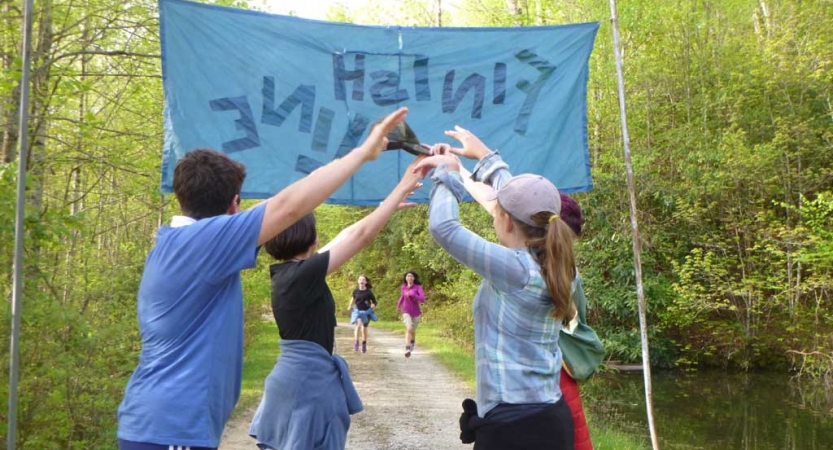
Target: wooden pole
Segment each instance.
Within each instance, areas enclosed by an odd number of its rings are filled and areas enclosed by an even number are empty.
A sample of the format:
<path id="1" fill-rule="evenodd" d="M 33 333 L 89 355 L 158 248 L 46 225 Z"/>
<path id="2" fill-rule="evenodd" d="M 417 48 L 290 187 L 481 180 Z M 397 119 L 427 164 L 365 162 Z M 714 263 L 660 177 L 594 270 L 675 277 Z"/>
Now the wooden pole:
<path id="1" fill-rule="evenodd" d="M 626 113 L 625 93 L 617 10 L 615 0 L 610 0 L 611 18 L 617 74 L 620 112 L 624 151 L 624 161 L 626 167 L 631 219 L 635 274 L 638 299 L 638 311 L 640 327 L 647 418 L 653 450 L 659 450 L 658 441 L 653 412 L 649 348 L 647 330 L 646 305 L 642 280 L 641 255 L 641 240 L 638 226 L 635 190 L 630 149 L 630 144 Z"/>
<path id="2" fill-rule="evenodd" d="M 18 140 L 19 148 L 17 190 L 15 218 L 15 237 L 12 299 L 11 304 L 12 326 L 10 344 L 10 366 L 8 412 L 7 423 L 7 449 L 12 450 L 16 449 L 17 411 L 17 391 L 19 368 L 19 344 L 21 320 L 22 288 L 23 278 L 22 274 L 23 242 L 25 237 L 24 220 L 27 151 L 28 147 L 28 127 L 29 87 L 30 71 L 33 0 L 25 0 L 23 14 L 22 47 L 22 70 L 20 84 L 20 107 Z"/>

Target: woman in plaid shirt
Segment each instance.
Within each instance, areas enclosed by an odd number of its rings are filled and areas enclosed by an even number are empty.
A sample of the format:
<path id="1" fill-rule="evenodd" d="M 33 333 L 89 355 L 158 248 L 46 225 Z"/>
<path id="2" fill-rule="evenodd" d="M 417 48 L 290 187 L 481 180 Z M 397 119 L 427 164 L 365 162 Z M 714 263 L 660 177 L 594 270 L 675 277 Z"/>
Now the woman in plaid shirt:
<path id="1" fill-rule="evenodd" d="M 561 321 L 571 310 L 571 287 L 575 274 L 572 231 L 559 216 L 561 207 L 559 192 L 551 182 L 538 175 L 526 174 L 512 177 L 505 162 L 469 131 L 457 127 L 445 134 L 462 142 L 463 148 L 433 147 L 434 155 L 420 162 L 414 170 L 425 172 L 434 168 L 429 214 L 429 229 L 436 242 L 456 259 L 483 277 L 473 304 L 475 343 L 477 402 L 466 400 L 461 421 L 461 437 L 465 443 L 475 441 L 475 450 L 508 449 L 574 449 L 573 418 L 558 386 L 562 364 L 558 341 Z M 464 227 L 459 221 L 459 204 L 465 190 L 458 159 L 445 151 L 479 161 L 471 178 L 492 186 L 494 190 L 486 200 L 493 201 L 494 230 L 500 244 L 489 242 Z"/>

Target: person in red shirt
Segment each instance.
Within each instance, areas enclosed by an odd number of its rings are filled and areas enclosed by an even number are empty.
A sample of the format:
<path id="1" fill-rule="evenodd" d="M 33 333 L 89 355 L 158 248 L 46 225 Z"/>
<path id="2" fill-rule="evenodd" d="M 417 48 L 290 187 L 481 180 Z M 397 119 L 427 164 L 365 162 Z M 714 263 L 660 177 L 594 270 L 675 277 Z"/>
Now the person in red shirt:
<path id="1" fill-rule="evenodd" d="M 584 412 L 578 384 L 569 374 L 564 368 L 562 368 L 560 380 L 560 387 L 564 398 L 567 402 L 573 415 L 574 425 L 575 450 L 593 450 L 591 439 Z M 561 218 L 573 231 L 577 238 L 581 236 L 583 218 L 581 210 L 577 202 L 573 198 L 568 195 L 561 193 Z"/>

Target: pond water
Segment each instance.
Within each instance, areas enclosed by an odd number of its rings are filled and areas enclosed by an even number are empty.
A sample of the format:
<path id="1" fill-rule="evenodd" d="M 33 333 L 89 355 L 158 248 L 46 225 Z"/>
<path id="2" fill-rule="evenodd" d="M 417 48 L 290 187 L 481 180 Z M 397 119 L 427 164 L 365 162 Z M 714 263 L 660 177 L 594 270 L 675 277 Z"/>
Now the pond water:
<path id="1" fill-rule="evenodd" d="M 653 372 L 652 378 L 655 420 L 662 450 L 690 449 L 787 450 L 833 450 L 833 387 L 818 381 L 798 381 L 786 374 L 756 373 L 732 374 L 708 371 L 689 373 Z M 596 422 L 644 439 L 650 449 L 645 407 L 642 372 L 631 373 L 601 374 L 582 386 L 584 405 Z"/>

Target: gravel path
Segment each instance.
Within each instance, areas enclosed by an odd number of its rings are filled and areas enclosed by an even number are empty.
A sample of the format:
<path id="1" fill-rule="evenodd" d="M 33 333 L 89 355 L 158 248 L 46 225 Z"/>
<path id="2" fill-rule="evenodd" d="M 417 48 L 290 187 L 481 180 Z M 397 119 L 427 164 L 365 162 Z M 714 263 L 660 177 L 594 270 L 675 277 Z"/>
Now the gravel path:
<path id="1" fill-rule="evenodd" d="M 347 450 L 460 450 L 473 448 L 460 443 L 458 423 L 462 399 L 473 395 L 465 385 L 437 362 L 418 342 L 416 351 L 409 360 L 404 357 L 404 336 L 371 327 L 367 354 L 353 353 L 352 348 L 354 327 L 340 322 L 336 332 L 336 351 L 348 361 L 352 378 L 365 406 L 364 411 L 353 416 L 347 444 Z M 253 414 L 254 410 L 238 416 L 227 425 L 219 450 L 256 450 L 253 439 L 247 435 L 249 423 Z"/>

